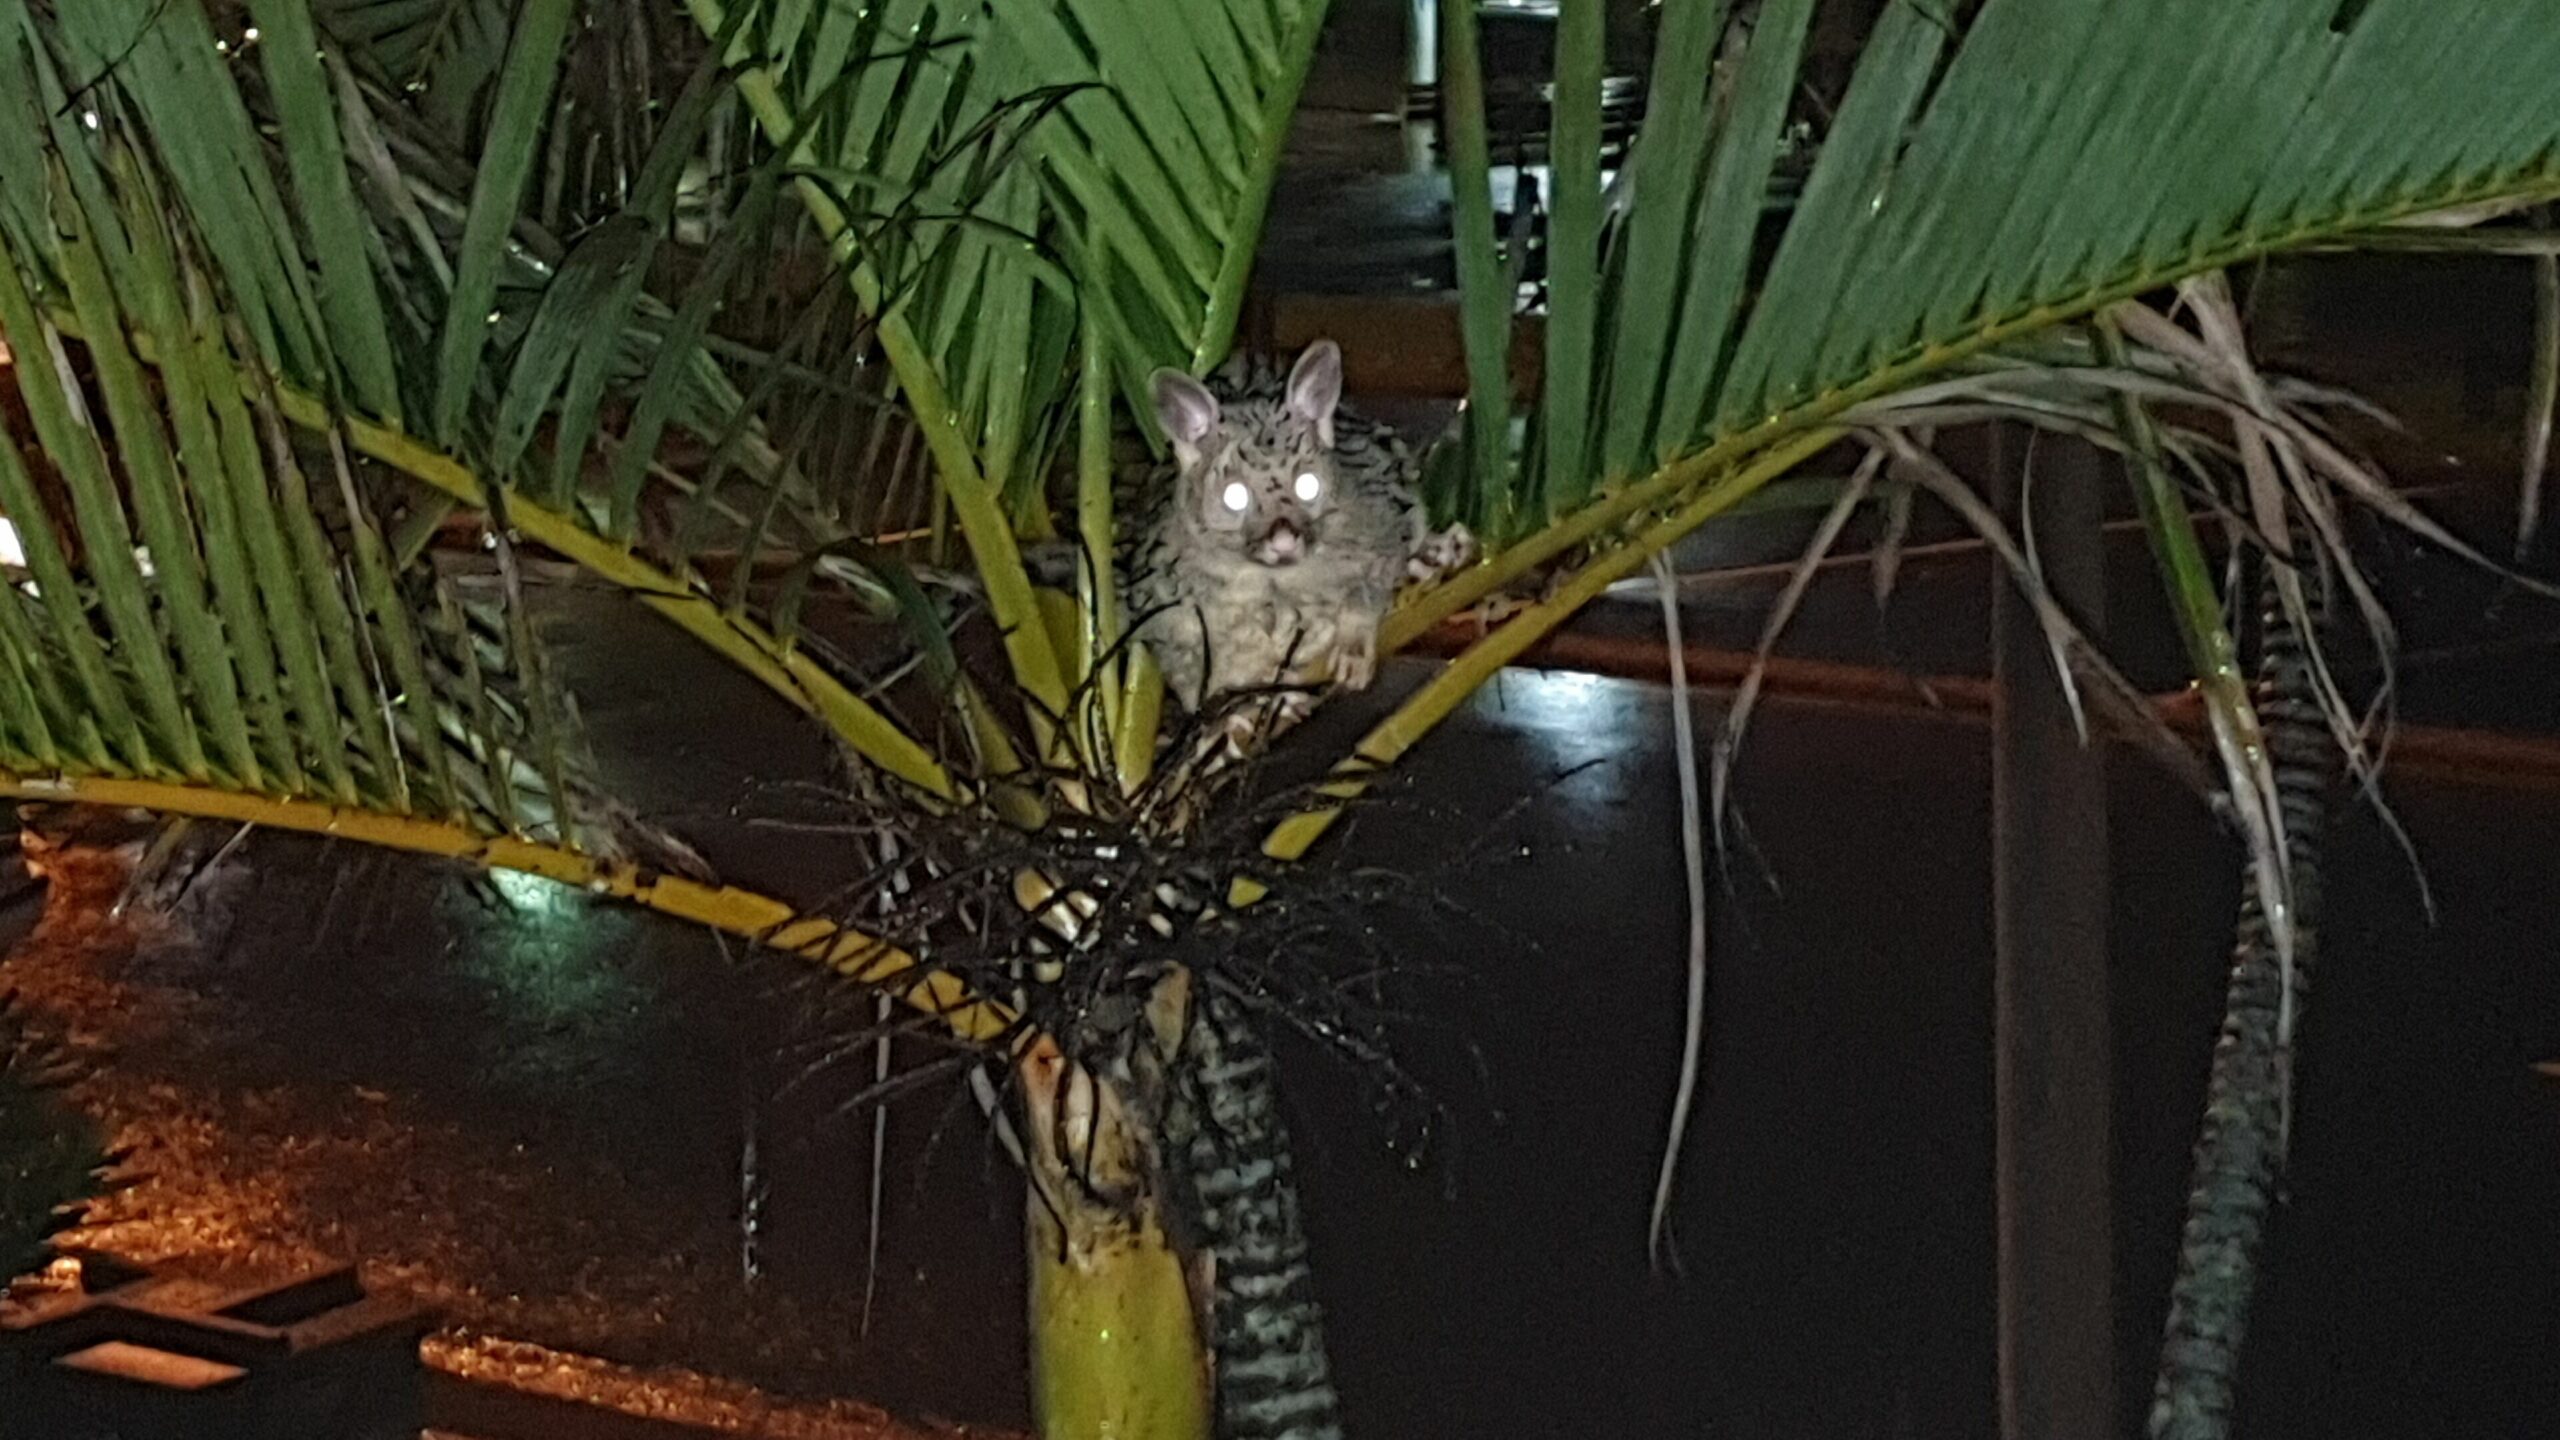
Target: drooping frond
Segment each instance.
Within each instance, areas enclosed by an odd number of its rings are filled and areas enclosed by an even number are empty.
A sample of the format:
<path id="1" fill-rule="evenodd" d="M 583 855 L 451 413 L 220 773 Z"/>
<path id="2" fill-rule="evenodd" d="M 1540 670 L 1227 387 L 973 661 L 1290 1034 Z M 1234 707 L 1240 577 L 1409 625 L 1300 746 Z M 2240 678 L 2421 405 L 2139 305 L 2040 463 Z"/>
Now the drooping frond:
<path id="1" fill-rule="evenodd" d="M 8 649 L 7 762 L 22 770 L 168 779 L 416 816 L 612 853 L 617 840 L 580 820 L 576 729 L 540 664 L 520 598 L 512 537 L 530 538 L 625 585 L 857 740 L 894 773 L 932 788 L 940 770 L 834 674 L 608 538 L 633 524 L 593 468 L 572 464 L 609 390 L 702 437 L 729 445 L 737 468 L 779 486 L 788 474 L 705 349 L 666 354 L 667 308 L 622 285 L 566 325 L 559 306 L 516 299 L 550 272 L 584 275 L 539 228 L 516 221 L 522 181 L 471 173 L 323 42 L 301 0 L 259 0 L 244 13 L 136 0 L 46 8 L 11 0 L 0 8 L 0 329 L 12 349 L 0 499 L 18 545 L 0 622 Z M 490 508 L 497 573 L 442 578 L 418 556 L 455 504 Z M 534 407 L 581 445 L 547 448 L 506 432 L 531 387 Z M 770 518 L 782 497 L 754 480 L 732 487 L 730 502 Z M 541 35 L 524 27 L 514 54 L 537 72 Z M 540 116 L 507 123 L 499 95 L 490 122 L 538 136 Z M 451 416 L 441 448 L 407 431 Z M 558 370 L 525 351 L 565 344 Z"/>
<path id="2" fill-rule="evenodd" d="M 1648 105 L 1605 237 L 1600 285 L 1557 287 L 1546 322 L 1549 384 L 1531 434 L 1584 449 L 1509 477 L 1514 536 L 1489 562 L 1417 598 L 1389 622 L 1390 648 L 1534 571 L 1578 553 L 1589 559 L 1373 729 L 1344 776 L 1398 756 L 1494 671 L 1648 556 L 1821 449 L 1846 413 L 1934 379 L 1992 346 L 2232 262 L 2461 208 L 2472 214 L 2560 190 L 2560 118 L 2538 99 L 2560 47 L 2560 23 L 2537 8 L 2489 0 L 2277 0 L 2239 7 L 2189 0 L 2131 6 L 2095 0 L 1986 0 L 1961 17 L 1937 5 L 1888 0 L 1819 135 L 1817 157 L 1791 209 L 1767 211 L 1798 111 L 1812 0 L 1772 0 L 1730 18 L 1724 0 L 1668 0 L 1659 9 Z M 1590 195 L 1556 198 L 1559 234 L 1592 224 Z M 1296 854 L 1325 828 L 1310 816 L 1273 837 L 1274 851 Z M 1598 183 L 1588 155 L 1557 158 L 1556 174 Z M 1593 126 L 1559 121 L 1556 144 L 1596 145 Z M 1559 87 L 1558 105 L 1591 104 L 1585 84 Z"/>
<path id="3" fill-rule="evenodd" d="M 10 403 L 0 406 L 0 504 L 16 546 L 0 595 L 0 756 L 13 771 L 177 780 L 460 822 L 476 830 L 613 849 L 613 840 L 579 826 L 576 741 L 560 700 L 538 681 L 539 656 L 512 587 L 491 576 L 475 585 L 393 565 L 386 530 L 420 492 L 336 440 L 289 426 L 216 300 L 218 282 L 196 259 L 202 239 L 170 230 L 127 151 L 110 141 L 89 203 L 56 159 L 7 191 L 20 208 L 0 229 L 0 331 L 11 345 Z"/>
<path id="4" fill-rule="evenodd" d="M 2460 205 L 2560 189 L 2560 126 L 2537 99 L 2560 48 L 2560 26 L 2538 8 L 2485 0 L 2280 0 L 2240 7 L 2188 0 L 2129 6 L 2094 0 L 1988 0 L 1959 23 L 1945 6 L 1894 0 L 1883 7 L 1793 210 L 1764 216 L 1791 123 L 1813 0 L 1769 0 L 1733 32 L 1731 68 L 1705 64 L 1728 20 L 1724 0 L 1669 0 L 1660 10 L 1648 114 L 1632 149 L 1626 213 L 1615 222 L 1600 291 L 1559 290 L 1549 332 L 1566 378 L 1590 372 L 1589 390 L 1548 396 L 1548 408 L 1593 407 L 1579 465 L 1549 457 L 1548 468 L 1623 487 L 1669 468 L 1691 481 L 1704 472 L 1682 461 L 1906 385 L 1983 345 L 2233 261 Z M 1571 511 L 1584 491 L 1568 479 L 1549 484 L 1549 514 Z M 1557 197 L 1558 226 L 1587 214 L 1579 195 Z M 1573 444 L 1582 427 L 1551 422 L 1549 441 Z M 1595 139 L 1559 124 L 1560 141 Z"/>
<path id="5" fill-rule="evenodd" d="M 75 6 L 0 1 L 0 205 L 33 315 L 16 323 L 21 351 L 45 348 L 38 324 L 54 324 L 103 352 L 127 336 L 138 390 L 123 402 L 150 410 L 182 361 L 249 410 L 237 445 L 300 457 L 328 539 L 379 545 L 381 566 L 351 571 L 367 615 L 383 612 L 439 526 L 457 507 L 487 510 L 493 531 L 525 536 L 627 588 L 806 709 L 889 772 L 932 791 L 950 784 L 937 762 L 860 690 L 865 678 L 760 621 L 745 585 L 759 549 L 799 555 L 874 611 L 897 611 L 900 597 L 843 552 L 896 498 L 811 475 L 813 421 L 867 423 L 880 471 L 900 472 L 897 413 L 855 307 L 813 307 L 774 348 L 730 339 L 721 316 L 793 240 L 770 225 L 779 161 L 740 177 L 704 177 L 732 91 L 695 36 L 688 80 L 663 117 L 640 107 L 645 156 L 588 170 L 607 177 L 563 200 L 559 151 L 571 141 L 588 156 L 635 147 L 579 130 L 579 52 L 598 43 L 567 3 L 529 5 L 507 22 L 499 70 L 458 125 L 442 125 L 360 40 L 341 42 L 302 0 L 100 0 Z M 189 704 L 222 703 L 214 653 L 241 624 L 181 610 L 173 656 Z M 304 734 L 317 749 L 342 740 L 370 772 L 393 777 L 405 764 L 375 725 Z M 138 216 L 165 237 L 168 300 L 135 278 Z M 697 552 L 743 546 L 751 554 L 726 598 L 690 570 Z M 132 659 L 155 739 L 180 734 L 148 660 Z M 673 254 L 685 213 L 727 206 L 707 249 Z M 62 235 L 84 234 L 102 286 L 82 301 Z M 350 650 L 404 695 L 406 646 Z M 25 439 L 40 468 L 84 473 L 47 452 L 78 437 L 54 424 Z M 170 473 L 188 481 L 213 453 L 172 427 Z M 197 516 L 132 489 L 139 531 Z M 214 757 L 225 776 L 247 775 L 237 726 Z M 340 450 L 363 452 L 404 478 L 349 464 L 340 478 Z M 255 650 L 233 659 L 244 672 L 297 657 Z M 686 263 L 672 301 L 654 292 L 671 259 Z M 234 558 L 207 535 L 208 584 Z M 132 630 L 132 607 L 119 597 L 99 613 Z M 374 511 L 372 532 L 347 528 L 356 502 Z M 83 551 L 81 563 L 116 568 L 110 546 Z M 552 215 L 584 227 L 573 243 L 547 225 Z M 777 442 L 774 415 L 793 417 L 792 437 Z M 190 584 L 182 556 L 166 583 Z"/>

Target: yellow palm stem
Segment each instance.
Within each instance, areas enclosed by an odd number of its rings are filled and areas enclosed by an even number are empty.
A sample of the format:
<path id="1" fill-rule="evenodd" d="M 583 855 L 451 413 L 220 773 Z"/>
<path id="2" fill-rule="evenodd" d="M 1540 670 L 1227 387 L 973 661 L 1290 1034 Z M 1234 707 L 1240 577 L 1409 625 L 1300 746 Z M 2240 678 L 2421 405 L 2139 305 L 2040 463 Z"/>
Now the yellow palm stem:
<path id="1" fill-rule="evenodd" d="M 320 835 L 538 876 L 709 927 L 820 963 L 860 983 L 878 984 L 920 969 L 916 957 L 876 938 L 817 917 L 800 916 L 782 900 L 734 887 L 709 885 L 620 862 L 606 862 L 566 847 L 507 836 L 489 837 L 444 820 L 389 814 L 307 800 L 231 792 L 207 786 L 145 780 L 0 772 L 0 794 L 18 798 L 146 809 Z M 899 993 L 908 1003 L 943 1018 L 963 1039 L 990 1040 L 1007 1030 L 1012 1016 L 997 1002 L 973 997 L 955 976 L 925 969 Z"/>
<path id="2" fill-rule="evenodd" d="M 940 798 L 957 799 L 958 787 L 934 757 L 882 713 L 823 668 L 755 622 L 727 612 L 671 574 L 590 531 L 571 516 L 510 493 L 505 507 L 508 521 L 519 533 L 620 587 L 825 724 L 866 760 Z M 278 404 L 289 420 L 312 429 L 342 428 L 358 450 L 418 481 L 477 508 L 487 508 L 489 496 L 479 476 L 444 453 L 392 427 L 335 415 L 317 397 L 279 388 Z"/>
<path id="3" fill-rule="evenodd" d="M 1164 1223 L 1162 1195 L 1147 1184 L 1150 1139 L 1113 1082 L 1079 1072 L 1049 1037 L 1039 1036 L 1017 1056 L 1031 1194 L 1026 1203 L 1032 1390 L 1041 1433 L 1048 1440 L 1197 1440 L 1212 1433 L 1210 1372 L 1196 1295 Z M 1125 1204 L 1099 1198 L 1097 1193 L 1135 1196 Z"/>
<path id="4" fill-rule="evenodd" d="M 1550 596 L 1526 608 L 1468 648 L 1368 732 L 1320 793 L 1337 802 L 1358 796 L 1376 771 L 1396 760 L 1492 677 L 1611 585 L 1711 517 L 1727 509 L 1831 444 L 1841 432 L 1825 429 L 1799 435 L 1722 477 L 1673 514 L 1599 554 Z M 1332 826 L 1342 812 L 1339 803 L 1306 810 L 1280 823 L 1265 840 L 1264 853 L 1274 859 L 1297 859 Z M 1260 898 L 1261 887 L 1242 879 L 1231 888 L 1230 904 L 1243 905 Z"/>
<path id="5" fill-rule="evenodd" d="M 510 494 L 506 514 L 517 531 L 623 588 L 825 725 L 860 756 L 939 798 L 958 799 L 959 788 L 930 753 L 834 676 L 752 621 L 723 611 L 677 578 L 588 530 L 571 516 Z M 489 509 L 489 494 L 480 477 L 451 456 L 393 426 L 335 413 L 319 398 L 280 384 L 266 386 L 287 421 L 316 432 L 342 432 L 357 450 L 448 497 L 481 510 Z M 148 363 L 159 363 L 152 336 L 133 335 L 135 353 Z M 57 312 L 48 316 L 67 336 L 81 335 L 75 318 Z"/>

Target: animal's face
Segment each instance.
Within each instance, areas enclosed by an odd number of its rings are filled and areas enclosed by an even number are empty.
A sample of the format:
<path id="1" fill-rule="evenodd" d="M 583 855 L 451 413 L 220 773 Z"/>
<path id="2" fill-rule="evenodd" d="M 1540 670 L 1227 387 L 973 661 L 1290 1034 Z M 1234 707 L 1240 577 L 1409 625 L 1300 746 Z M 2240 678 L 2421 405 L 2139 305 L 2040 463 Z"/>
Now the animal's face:
<path id="1" fill-rule="evenodd" d="M 1203 385 L 1177 372 L 1160 370 L 1152 382 L 1158 417 L 1176 453 L 1182 497 L 1199 529 L 1232 542 L 1256 563 L 1276 567 L 1298 564 L 1316 544 L 1324 520 L 1335 506 L 1337 477 L 1332 455 L 1333 418 L 1340 391 L 1340 354 L 1332 342 L 1322 341 L 1306 350 L 1293 368 L 1280 401 L 1246 401 L 1225 408 Z"/>
<path id="2" fill-rule="evenodd" d="M 1322 518 L 1332 509 L 1334 476 L 1330 452 L 1292 425 L 1243 424 L 1226 426 L 1225 442 L 1195 473 L 1185 472 L 1191 500 L 1203 529 L 1229 537 L 1253 559 L 1267 566 L 1291 565 L 1302 559 L 1315 541 Z"/>

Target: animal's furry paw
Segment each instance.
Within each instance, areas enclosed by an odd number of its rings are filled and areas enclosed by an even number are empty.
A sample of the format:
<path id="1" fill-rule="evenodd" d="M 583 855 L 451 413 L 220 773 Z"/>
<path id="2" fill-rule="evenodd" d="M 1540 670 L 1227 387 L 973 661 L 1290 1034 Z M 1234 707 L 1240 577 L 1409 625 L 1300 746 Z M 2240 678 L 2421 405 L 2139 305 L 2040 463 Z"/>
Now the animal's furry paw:
<path id="1" fill-rule="evenodd" d="M 1409 579 L 1416 583 L 1427 583 L 1441 578 L 1467 565 L 1476 557 L 1476 543 L 1471 531 L 1462 523 L 1453 523 L 1447 528 L 1427 536 L 1408 559 L 1407 572 Z"/>
<path id="2" fill-rule="evenodd" d="M 1377 669 L 1376 636 L 1372 630 L 1343 645 L 1336 654 L 1332 668 L 1332 678 L 1338 687 L 1346 691 L 1363 691 L 1373 682 Z"/>
<path id="3" fill-rule="evenodd" d="M 1219 723 L 1209 743 L 1221 754 L 1215 765 L 1244 761 L 1281 734 L 1305 720 L 1312 713 L 1318 697 L 1311 691 L 1286 691 L 1249 701 L 1230 710 Z"/>

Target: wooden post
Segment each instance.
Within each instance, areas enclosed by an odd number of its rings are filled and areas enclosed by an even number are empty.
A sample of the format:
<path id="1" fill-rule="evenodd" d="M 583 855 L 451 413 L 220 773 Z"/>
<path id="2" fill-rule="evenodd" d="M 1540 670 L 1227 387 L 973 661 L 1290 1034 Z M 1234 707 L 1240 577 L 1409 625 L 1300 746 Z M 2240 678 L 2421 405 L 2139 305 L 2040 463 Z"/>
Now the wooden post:
<path id="1" fill-rule="evenodd" d="M 2107 974 L 2109 860 L 2102 753 L 2080 742 L 2036 617 L 2004 570 L 1993 577 L 1993 812 L 1995 935 L 1995 1047 L 1998 1390 L 2002 1440 L 2109 1436 L 2118 1424 L 2112 1285 L 2112 1073 Z M 2067 612 L 2092 635 L 2103 622 L 2105 564 L 2102 501 L 2114 470 L 2087 444 L 2003 429 L 1989 440 L 1993 474 L 2011 502 L 2004 508 L 2017 532 L 2028 503 L 2045 579 Z"/>

